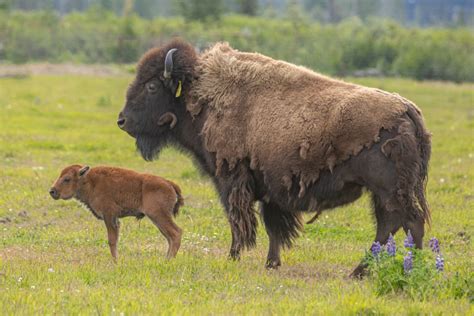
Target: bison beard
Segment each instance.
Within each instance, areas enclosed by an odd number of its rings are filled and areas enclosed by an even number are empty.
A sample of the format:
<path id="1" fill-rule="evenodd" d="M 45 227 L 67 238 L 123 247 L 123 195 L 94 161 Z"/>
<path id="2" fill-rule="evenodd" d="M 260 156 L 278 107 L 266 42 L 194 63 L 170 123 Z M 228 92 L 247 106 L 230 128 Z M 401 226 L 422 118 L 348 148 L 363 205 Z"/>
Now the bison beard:
<path id="1" fill-rule="evenodd" d="M 140 135 L 136 137 L 136 147 L 139 152 L 143 158 L 147 161 L 151 161 L 158 157 L 161 150 L 166 144 L 167 142 L 157 137 Z"/>

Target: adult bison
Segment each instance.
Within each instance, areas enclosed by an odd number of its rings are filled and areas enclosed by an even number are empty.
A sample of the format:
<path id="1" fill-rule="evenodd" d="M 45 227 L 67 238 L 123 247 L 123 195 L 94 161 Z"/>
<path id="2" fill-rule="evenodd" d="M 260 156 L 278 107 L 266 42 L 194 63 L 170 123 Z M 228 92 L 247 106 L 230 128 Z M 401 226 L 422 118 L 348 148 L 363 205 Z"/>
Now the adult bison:
<path id="1" fill-rule="evenodd" d="M 364 187 L 371 192 L 377 225 L 376 240 L 383 244 L 401 227 L 406 231 L 410 230 L 417 247 L 422 247 L 424 224 L 430 220 L 430 212 L 424 196 L 431 148 L 429 134 L 426 130 L 420 110 L 412 103 L 398 95 L 329 78 L 307 69 L 255 53 L 244 53 L 233 49 L 227 44 L 220 42 L 201 54 L 197 54 L 192 46 L 182 40 L 174 40 L 166 45 L 151 50 L 144 55 L 139 63 L 135 80 L 128 89 L 126 104 L 117 121 L 119 127 L 136 139 L 136 145 L 145 160 L 151 160 L 157 156 L 163 146 L 169 144 L 177 146 L 192 154 L 201 169 L 213 179 L 225 209 L 232 232 L 231 258 L 238 259 L 243 246 L 249 248 L 255 245 L 257 220 L 253 206 L 256 201 L 260 202 L 260 211 L 270 242 L 266 266 L 272 269 L 280 265 L 280 248 L 289 246 L 302 228 L 302 212 L 311 211 L 318 212 L 353 202 L 361 196 Z M 352 274 L 359 275 L 364 271 L 362 263 Z"/>

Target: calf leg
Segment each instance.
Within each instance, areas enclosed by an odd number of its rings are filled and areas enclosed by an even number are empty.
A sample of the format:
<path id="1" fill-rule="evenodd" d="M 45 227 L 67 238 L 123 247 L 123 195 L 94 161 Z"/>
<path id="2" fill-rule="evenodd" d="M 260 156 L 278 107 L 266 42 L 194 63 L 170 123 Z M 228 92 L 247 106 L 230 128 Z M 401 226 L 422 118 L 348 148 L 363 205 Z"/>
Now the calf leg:
<path id="1" fill-rule="evenodd" d="M 277 204 L 269 202 L 271 203 L 262 203 L 261 206 L 262 215 L 268 237 L 269 237 L 269 249 L 265 266 L 268 269 L 273 269 L 278 268 L 281 264 L 280 251 L 283 246 L 290 247 L 294 238 L 298 237 L 298 233 L 302 228 L 302 223 L 299 213 L 294 213 L 281 209 Z"/>
<path id="2" fill-rule="evenodd" d="M 119 235 L 120 223 L 116 217 L 107 217 L 107 215 L 104 219 L 105 224 L 107 229 L 108 237 L 108 242 L 110 250 L 112 256 L 116 261 L 118 258 L 117 246 Z"/>
<path id="3" fill-rule="evenodd" d="M 145 214 L 147 215 L 168 241 L 168 245 L 167 258 L 170 259 L 175 257 L 180 247 L 181 242 L 182 230 L 177 226 L 173 220 L 171 213 L 167 212 L 155 212 L 151 213 L 147 212 Z"/>

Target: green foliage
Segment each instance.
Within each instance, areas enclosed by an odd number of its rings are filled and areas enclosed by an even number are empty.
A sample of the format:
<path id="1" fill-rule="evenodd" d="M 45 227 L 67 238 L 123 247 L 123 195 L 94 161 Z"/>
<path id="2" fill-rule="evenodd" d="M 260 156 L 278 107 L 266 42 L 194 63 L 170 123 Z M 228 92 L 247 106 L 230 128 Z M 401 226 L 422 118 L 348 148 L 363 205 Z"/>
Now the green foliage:
<path id="1" fill-rule="evenodd" d="M 0 12 L 0 42 L 4 45 L 0 52 L 0 59 L 16 63 L 43 60 L 54 62 L 71 61 L 91 63 L 106 62 L 130 63 L 136 61 L 146 50 L 175 36 L 181 36 L 202 49 L 217 41 L 227 41 L 238 49 L 246 51 L 257 51 L 272 57 L 307 66 L 321 72 L 339 75 L 349 75 L 360 69 L 373 69 L 381 75 L 402 76 L 420 79 L 463 81 L 474 81 L 474 34 L 467 29 L 408 29 L 392 21 L 368 19 L 366 23 L 357 18 L 352 18 L 335 25 L 323 25 L 308 22 L 293 5 L 286 20 L 260 18 L 234 15 L 223 16 L 212 29 L 205 20 L 213 20 L 219 17 L 220 0 L 215 3 L 211 1 L 180 2 L 183 10 L 187 10 L 187 22 L 177 18 L 142 19 L 136 16 L 119 17 L 109 11 L 91 9 L 84 13 L 74 13 L 61 17 L 49 12 Z"/>
<path id="2" fill-rule="evenodd" d="M 436 271 L 434 263 L 434 257 L 424 251 L 417 250 L 413 249 L 413 269 L 408 272 L 404 271 L 403 261 L 406 254 L 398 251 L 395 256 L 389 256 L 384 250 L 379 256 L 375 257 L 369 253 L 365 256 L 369 265 L 369 269 L 371 278 L 375 283 L 375 290 L 377 295 L 381 295 L 403 291 L 409 296 L 414 299 L 419 299 L 426 298 L 438 285 L 441 279 L 440 273 Z"/>
<path id="3" fill-rule="evenodd" d="M 466 298 L 472 303 L 474 303 L 474 273 L 471 273 L 466 276 L 462 276 L 460 273 L 456 272 L 450 282 L 447 282 L 448 294 L 457 299 L 462 298 Z"/>
<path id="4" fill-rule="evenodd" d="M 3 11 L 7 11 L 10 10 L 11 6 L 12 0 L 0 0 L 0 11 L 5 10 Z"/>
<path id="5" fill-rule="evenodd" d="M 111 99 L 109 95 L 101 95 L 97 101 L 97 106 L 102 107 L 107 107 L 112 105 L 112 103 Z"/>
<path id="6" fill-rule="evenodd" d="M 193 20 L 205 22 L 219 20 L 223 9 L 222 4 L 222 0 L 204 0 L 196 1 L 176 0 L 176 4 L 178 9 L 179 14 L 185 18 L 186 20 L 193 21 Z"/>
<path id="7" fill-rule="evenodd" d="M 240 9 L 240 11 L 239 12 L 246 15 L 253 16 L 257 15 L 258 7 L 258 0 L 240 0 L 236 1 L 238 2 Z"/>
<path id="8" fill-rule="evenodd" d="M 28 14 L 14 13 L 11 15 L 0 12 L 0 41 L 4 46 L 2 50 L 5 59 L 17 63 L 22 63 L 31 60 L 49 60 L 57 58 L 60 51 L 60 43 L 55 41 L 59 34 L 57 27 L 60 21 L 58 17 L 51 12 L 45 11 L 39 11 L 32 15 Z M 15 19 L 6 19 L 10 16 L 15 16 Z"/>
<path id="9" fill-rule="evenodd" d="M 134 29 L 134 24 L 132 18 L 126 18 L 123 22 L 119 32 L 117 45 L 115 46 L 114 59 L 115 62 L 124 63 L 131 63 L 137 60 L 138 56 L 138 36 Z"/>
<path id="10" fill-rule="evenodd" d="M 375 256 L 371 253 L 366 253 L 365 261 L 367 262 L 370 275 L 370 280 L 375 283 L 374 290 L 378 296 L 390 294 L 398 294 L 403 293 L 412 299 L 417 300 L 425 300 L 435 297 L 441 297 L 446 295 L 458 298 L 466 298 L 473 301 L 473 277 L 471 273 L 461 277 L 458 273 L 451 277 L 447 276 L 445 271 L 437 271 L 435 263 L 435 255 L 429 250 L 424 250 L 410 249 L 413 255 L 413 267 L 408 272 L 404 268 L 404 258 L 407 253 L 406 249 L 403 251 L 397 251 L 395 256 L 390 256 L 386 251 L 382 251 L 379 255 Z"/>

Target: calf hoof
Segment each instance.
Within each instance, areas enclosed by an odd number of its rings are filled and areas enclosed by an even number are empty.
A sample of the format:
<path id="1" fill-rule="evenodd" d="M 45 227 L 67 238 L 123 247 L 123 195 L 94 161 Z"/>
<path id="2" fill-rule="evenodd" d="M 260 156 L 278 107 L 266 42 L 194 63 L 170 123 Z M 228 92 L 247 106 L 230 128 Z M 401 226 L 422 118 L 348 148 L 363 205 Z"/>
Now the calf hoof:
<path id="1" fill-rule="evenodd" d="M 366 264 L 359 264 L 349 276 L 350 278 L 357 279 L 361 279 L 368 275 L 368 265 Z"/>
<path id="2" fill-rule="evenodd" d="M 268 270 L 274 270 L 279 269 L 277 268 L 281 266 L 281 262 L 280 259 L 267 259 L 266 263 L 265 264 L 265 268 Z"/>

